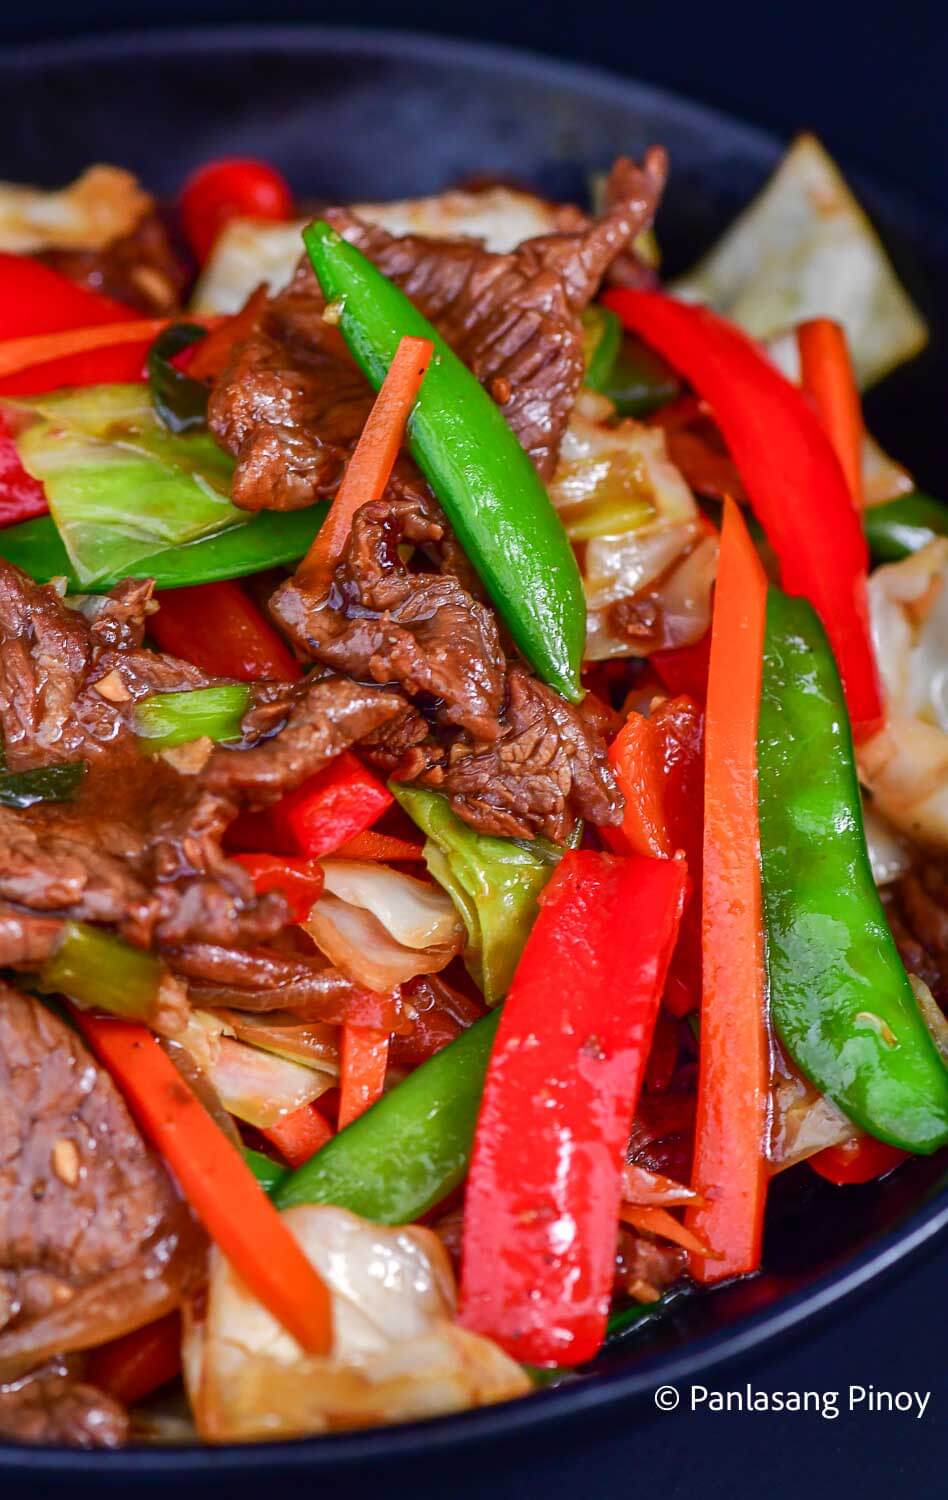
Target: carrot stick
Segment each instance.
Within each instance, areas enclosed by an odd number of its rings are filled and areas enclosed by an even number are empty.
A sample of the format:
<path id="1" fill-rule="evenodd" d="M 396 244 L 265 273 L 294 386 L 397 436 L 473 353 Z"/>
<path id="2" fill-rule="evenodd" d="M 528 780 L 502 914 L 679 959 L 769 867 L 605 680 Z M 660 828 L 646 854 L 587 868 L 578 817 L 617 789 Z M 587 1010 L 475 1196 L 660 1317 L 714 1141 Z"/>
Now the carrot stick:
<path id="1" fill-rule="evenodd" d="M 800 325 L 796 331 L 800 356 L 802 385 L 814 402 L 842 467 L 854 502 L 859 509 L 864 504 L 862 475 L 863 423 L 860 398 L 852 367 L 845 331 L 838 323 L 825 318 L 817 318 Z"/>
<path id="2" fill-rule="evenodd" d="M 402 443 L 407 422 L 433 353 L 433 346 L 428 339 L 405 336 L 401 340 L 348 465 L 327 517 L 297 572 L 297 582 L 316 593 L 325 585 L 345 546 L 354 513 L 365 503 L 381 498 Z"/>
<path id="3" fill-rule="evenodd" d="M 313 1101 L 295 1110 L 261 1132 L 264 1137 L 279 1150 L 289 1165 L 294 1169 L 305 1164 L 332 1136 L 333 1130 Z"/>
<path id="4" fill-rule="evenodd" d="M 325 1355 L 332 1346 L 331 1302 L 327 1288 L 244 1161 L 184 1082 L 149 1030 L 138 1024 L 105 1019 L 71 1008 L 74 1021 L 121 1088 L 141 1127 L 166 1161 L 196 1215 L 250 1289 L 307 1352 Z"/>
<path id="5" fill-rule="evenodd" d="M 423 860 L 424 856 L 422 846 L 394 836 L 380 833 L 373 830 L 367 830 L 355 835 L 334 852 L 334 857 L 391 862 L 411 862 Z"/>
<path id="6" fill-rule="evenodd" d="M 9 376 L 36 365 L 96 349 L 154 338 L 176 319 L 162 318 L 107 324 L 0 341 L 0 377 Z M 216 323 L 217 319 L 201 318 L 202 323 Z"/>
<path id="7" fill-rule="evenodd" d="M 706 1203 L 688 1210 L 685 1224 L 714 1251 L 715 1259 L 692 1255 L 691 1272 L 699 1281 L 709 1282 L 758 1269 L 767 1183 L 765 1136 L 769 1083 L 765 1009 L 766 987 L 762 925 L 757 797 L 757 733 L 767 588 L 763 570 L 736 503 L 725 500 L 724 524 L 715 592 L 705 728 L 705 806 L 702 926 L 702 995 L 695 1153 L 692 1185 Z"/>
<path id="8" fill-rule="evenodd" d="M 341 1058 L 340 1095 L 338 1126 L 340 1131 L 365 1111 L 382 1095 L 387 1067 L 389 1047 L 389 1033 L 371 1028 L 360 1028 L 348 1025 L 343 1028 Z"/>
<path id="9" fill-rule="evenodd" d="M 659 1236 L 679 1245 L 697 1255 L 706 1256 L 710 1254 L 706 1245 L 665 1208 L 656 1206 L 639 1206 L 622 1202 L 619 1213 L 620 1220 L 639 1230 Z"/>
<path id="10" fill-rule="evenodd" d="M 180 1314 L 176 1311 L 91 1351 L 86 1362 L 84 1379 L 126 1406 L 132 1406 L 176 1377 L 181 1369 L 181 1323 Z"/>

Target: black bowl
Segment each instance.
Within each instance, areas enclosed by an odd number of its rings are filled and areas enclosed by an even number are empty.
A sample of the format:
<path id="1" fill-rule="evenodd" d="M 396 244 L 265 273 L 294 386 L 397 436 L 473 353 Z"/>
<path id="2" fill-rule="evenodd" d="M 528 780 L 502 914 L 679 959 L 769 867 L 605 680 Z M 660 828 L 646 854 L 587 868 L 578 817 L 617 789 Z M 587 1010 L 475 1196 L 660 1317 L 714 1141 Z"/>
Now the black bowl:
<path id="1" fill-rule="evenodd" d="M 156 190 L 172 193 L 192 166 L 217 155 L 258 154 L 278 164 L 303 196 L 390 197 L 434 191 L 477 171 L 517 179 L 559 197 L 583 197 L 589 172 L 658 140 L 669 146 L 674 170 L 658 228 L 670 270 L 682 267 L 706 246 L 761 183 L 781 152 L 772 136 L 647 86 L 497 48 L 411 36 L 324 29 L 244 28 L 117 38 L 22 49 L 0 59 L 5 128 L 0 136 L 0 178 L 55 184 L 97 159 L 126 163 Z M 520 1402 L 427 1422 L 288 1444 L 222 1449 L 166 1449 L 94 1455 L 0 1445 L 0 1479 L 75 1485 L 77 1478 L 119 1487 L 284 1475 L 307 1476 L 451 1455 L 470 1445 L 498 1442 L 650 1398 L 658 1385 L 695 1375 L 839 1307 L 845 1298 L 919 1251 L 948 1225 L 948 1190 L 943 1159 L 915 1160 L 884 1182 L 840 1193 L 801 1168 L 776 1182 L 762 1275 L 706 1295 L 683 1296 L 670 1314 L 639 1327 L 571 1383 Z M 937 338 L 927 354 L 872 394 L 869 417 L 878 435 L 937 489 L 942 396 L 948 377 L 948 350 Z M 948 328 L 948 221 L 857 178 L 855 182 L 907 281 L 936 328 Z"/>

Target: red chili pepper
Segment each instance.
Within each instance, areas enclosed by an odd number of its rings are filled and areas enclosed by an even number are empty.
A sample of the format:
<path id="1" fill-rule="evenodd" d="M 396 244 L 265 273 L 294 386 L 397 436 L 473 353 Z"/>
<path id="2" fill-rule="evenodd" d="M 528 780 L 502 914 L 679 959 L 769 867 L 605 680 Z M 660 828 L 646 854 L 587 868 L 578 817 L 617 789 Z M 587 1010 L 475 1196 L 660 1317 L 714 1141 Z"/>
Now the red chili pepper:
<path id="1" fill-rule="evenodd" d="M 808 1158 L 809 1165 L 821 1177 L 837 1186 L 867 1183 L 887 1174 L 907 1158 L 909 1153 L 869 1136 L 860 1136 L 848 1141 L 825 1149 Z"/>
<path id="2" fill-rule="evenodd" d="M 139 313 L 121 303 L 80 286 L 31 257 L 0 253 L 0 340 L 23 338 L 112 323 L 138 320 Z M 34 394 L 62 387 L 141 380 L 144 376 L 144 363 L 148 340 L 129 345 L 91 351 L 44 362 L 0 379 L 0 395 Z"/>
<path id="3" fill-rule="evenodd" d="M 820 421 L 804 396 L 773 366 L 746 335 L 708 309 L 679 302 L 661 293 L 615 288 L 603 298 L 630 331 L 636 332 L 663 355 L 708 401 L 755 510 L 780 561 L 783 586 L 790 592 L 807 596 L 818 611 L 832 643 L 845 689 L 854 735 L 860 740 L 879 728 L 885 717 L 871 640 L 866 599 L 867 546 L 861 522 L 839 462 Z"/>
<path id="4" fill-rule="evenodd" d="M 261 1132 L 264 1137 L 279 1150 L 290 1167 L 295 1169 L 306 1163 L 333 1135 L 332 1128 L 315 1103 L 311 1102 L 295 1110 Z"/>
<path id="5" fill-rule="evenodd" d="M 209 162 L 188 176 L 180 196 L 180 213 L 185 236 L 197 260 L 202 263 L 206 260 L 220 232 L 231 219 L 238 217 L 283 221 L 292 217 L 294 207 L 292 193 L 286 181 L 276 169 L 261 161 L 248 158 L 235 158 Z"/>
<path id="6" fill-rule="evenodd" d="M 370 827 L 394 802 L 386 786 L 365 767 L 351 751 L 344 751 L 329 764 L 265 812 L 244 814 L 231 825 L 227 838 L 232 847 L 316 858 L 335 852 L 352 837 Z"/>
<path id="7" fill-rule="evenodd" d="M 309 915 L 311 909 L 322 893 L 324 882 L 322 869 L 316 861 L 264 854 L 237 854 L 232 858 L 246 870 L 253 880 L 255 892 L 260 896 L 276 890 L 285 896 L 290 909 L 289 922 L 300 923 Z"/>
<path id="8" fill-rule="evenodd" d="M 162 1318 L 91 1351 L 86 1364 L 84 1378 L 92 1385 L 104 1391 L 125 1406 L 132 1406 L 176 1377 L 181 1369 L 181 1320 L 178 1312 L 173 1312 Z"/>
<path id="9" fill-rule="evenodd" d="M 161 649 L 197 665 L 210 674 L 245 681 L 269 680 L 294 681 L 302 676 L 301 668 L 287 646 L 242 587 L 232 580 L 162 591 L 158 596 L 159 610 L 149 619 L 148 632 Z"/>
<path id="10" fill-rule="evenodd" d="M 541 907 L 506 999 L 486 1078 L 466 1191 L 460 1321 L 493 1339 L 517 1359 L 539 1365 L 574 1365 L 594 1356 L 603 1339 L 613 1283 L 622 1172 L 631 1119 L 638 1100 L 668 964 L 679 927 L 688 878 L 682 861 L 621 858 L 584 850 L 567 852 L 541 898 Z"/>

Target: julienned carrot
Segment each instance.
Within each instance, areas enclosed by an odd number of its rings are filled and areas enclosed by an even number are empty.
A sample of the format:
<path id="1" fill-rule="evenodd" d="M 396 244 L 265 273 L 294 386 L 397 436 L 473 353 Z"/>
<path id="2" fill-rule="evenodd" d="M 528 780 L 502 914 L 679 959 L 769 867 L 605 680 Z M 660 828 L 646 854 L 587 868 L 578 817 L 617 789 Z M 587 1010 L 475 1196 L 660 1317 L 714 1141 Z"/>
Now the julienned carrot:
<path id="1" fill-rule="evenodd" d="M 401 838 L 377 832 L 371 829 L 355 835 L 335 851 L 335 855 L 342 858 L 399 862 L 413 862 L 423 860 L 424 855 L 422 846 Z"/>
<path id="2" fill-rule="evenodd" d="M 381 1030 L 346 1025 L 343 1030 L 341 1054 L 340 1094 L 338 1125 L 340 1131 L 360 1115 L 380 1098 L 383 1092 L 389 1052 L 389 1034 Z"/>
<path id="3" fill-rule="evenodd" d="M 670 1213 L 666 1208 L 658 1206 L 640 1206 L 624 1203 L 620 1207 L 620 1220 L 636 1229 L 659 1236 L 681 1246 L 695 1255 L 708 1256 L 708 1247 L 691 1231 Z"/>
<path id="4" fill-rule="evenodd" d="M 328 1290 L 245 1163 L 183 1080 L 150 1031 L 141 1025 L 97 1017 L 72 1007 L 73 1019 L 124 1093 L 143 1130 L 166 1161 L 197 1217 L 257 1298 L 309 1354 L 328 1354 L 332 1344 L 332 1312 Z"/>
<path id="5" fill-rule="evenodd" d="M 10 376 L 33 366 L 95 349 L 154 338 L 175 320 L 166 317 L 153 319 L 113 323 L 0 341 L 0 377 Z M 204 323 L 215 323 L 217 319 L 201 318 Z"/>
<path id="6" fill-rule="evenodd" d="M 843 469 L 850 492 L 857 507 L 863 506 L 862 453 L 864 432 L 860 397 L 854 375 L 845 330 L 837 323 L 824 317 L 802 323 L 797 330 L 802 385 L 814 402 Z"/>
<path id="7" fill-rule="evenodd" d="M 264 1137 L 279 1150 L 291 1168 L 296 1169 L 310 1159 L 332 1136 L 333 1130 L 313 1101 L 295 1110 L 261 1132 Z"/>
<path id="8" fill-rule="evenodd" d="M 367 502 L 381 498 L 404 438 L 405 428 L 432 356 L 434 347 L 428 339 L 406 336 L 401 339 L 327 516 L 317 536 L 297 572 L 297 581 L 315 591 L 326 582 L 344 547 L 355 511 Z"/>
<path id="9" fill-rule="evenodd" d="M 132 1406 L 176 1377 L 181 1369 L 181 1320 L 178 1312 L 174 1312 L 91 1351 L 83 1375 L 90 1384 L 104 1391 L 125 1406 Z"/>
<path id="10" fill-rule="evenodd" d="M 706 1202 L 687 1211 L 686 1225 L 714 1254 L 714 1260 L 693 1253 L 690 1270 L 698 1281 L 709 1282 L 758 1269 L 767 1183 L 765 1136 L 769 1080 L 765 1009 L 766 998 L 757 804 L 757 735 L 767 588 L 764 572 L 736 503 L 727 499 L 715 592 L 705 730 L 705 804 L 702 927 L 702 989 L 698 1095 L 692 1185 Z"/>

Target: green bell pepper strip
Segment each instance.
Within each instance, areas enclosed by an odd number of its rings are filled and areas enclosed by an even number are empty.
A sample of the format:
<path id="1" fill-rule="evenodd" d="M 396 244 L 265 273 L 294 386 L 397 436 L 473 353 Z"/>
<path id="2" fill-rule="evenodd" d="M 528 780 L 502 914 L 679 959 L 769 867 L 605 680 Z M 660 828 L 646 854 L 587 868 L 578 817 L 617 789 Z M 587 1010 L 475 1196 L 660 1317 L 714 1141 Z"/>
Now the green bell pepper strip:
<path id="1" fill-rule="evenodd" d="M 160 1010 L 166 970 L 158 958 L 125 942 L 111 932 L 83 923 L 70 921 L 64 924 L 62 939 L 55 953 L 45 961 L 38 974 L 38 987 L 45 992 L 64 994 L 81 1007 L 103 1011 L 122 1018 L 152 1024 Z"/>
<path id="2" fill-rule="evenodd" d="M 894 943 L 870 870 L 848 719 L 837 669 L 825 633 L 809 603 L 772 588 L 769 592 L 758 741 L 759 817 L 763 900 L 772 1018 L 791 1058 L 812 1083 L 867 1133 L 910 1152 L 929 1153 L 948 1142 L 948 1075 L 922 1017 Z"/>
<path id="3" fill-rule="evenodd" d="M 186 691 L 151 694 L 136 703 L 133 715 L 134 729 L 145 751 L 154 752 L 192 742 L 201 738 L 209 738 L 216 742 L 239 739 L 241 735 L 241 720 L 250 702 L 251 692 L 247 685 L 235 683 L 218 685 Z"/>
<path id="4" fill-rule="evenodd" d="M 466 1174 L 488 1061 L 500 1014 L 499 1010 L 482 1018 L 436 1055 L 430 1058 L 322 1147 L 306 1164 L 282 1180 L 272 1194 L 279 1209 L 302 1203 L 330 1204 L 348 1209 L 377 1223 L 396 1224 L 416 1221 L 460 1184 Z"/>
<path id="5" fill-rule="evenodd" d="M 146 367 L 152 403 L 159 420 L 171 433 L 182 434 L 206 428 L 209 387 L 190 377 L 172 363 L 173 358 L 184 350 L 207 336 L 207 329 L 198 324 L 176 323 L 165 329 L 156 339 L 148 351 Z"/>
<path id="6" fill-rule="evenodd" d="M 451 896 L 466 927 L 465 965 L 489 1005 L 494 1006 L 505 994 L 538 910 L 538 898 L 564 853 L 563 849 L 543 838 L 523 842 L 477 833 L 453 813 L 445 796 L 438 793 L 393 782 L 389 786 L 397 801 L 427 836 L 423 852 L 429 872 Z"/>
<path id="7" fill-rule="evenodd" d="M 620 318 L 612 310 L 594 302 L 582 314 L 586 368 L 584 384 L 612 401 L 621 416 L 642 417 L 677 399 L 682 389 L 682 383 L 669 365 L 637 337 L 623 332 Z"/>
<path id="8" fill-rule="evenodd" d="M 322 220 L 305 228 L 303 239 L 327 301 L 340 307 L 340 329 L 354 358 L 376 390 L 380 387 L 402 336 L 411 334 L 431 340 L 436 351 L 407 426 L 411 452 L 444 508 L 462 544 L 521 652 L 543 680 L 574 702 L 581 700 L 580 671 L 585 641 L 586 612 L 581 577 L 567 534 L 534 468 L 493 400 L 445 341 L 398 287 Z"/>
<path id="9" fill-rule="evenodd" d="M 40 802 L 66 802 L 74 800 L 86 768 L 85 761 L 37 768 L 20 772 L 0 772 L 0 807 L 26 808 Z"/>
<path id="10" fill-rule="evenodd" d="M 240 577 L 276 567 L 292 565 L 305 555 L 327 512 L 326 502 L 294 512 L 262 512 L 247 522 L 217 535 L 160 551 L 96 580 L 96 590 L 109 589 L 124 578 L 153 578 L 158 589 L 170 589 Z M 46 515 L 0 530 L 0 556 L 14 563 L 39 583 L 64 576 L 71 592 L 82 591 L 83 587 L 76 575 L 51 517 Z"/>
<path id="11" fill-rule="evenodd" d="M 948 506 L 920 492 L 913 492 L 880 504 L 867 507 L 863 513 L 865 531 L 872 556 L 878 562 L 898 561 L 922 548 L 937 537 L 948 535 Z"/>

